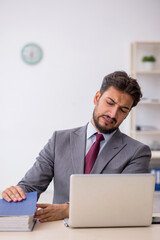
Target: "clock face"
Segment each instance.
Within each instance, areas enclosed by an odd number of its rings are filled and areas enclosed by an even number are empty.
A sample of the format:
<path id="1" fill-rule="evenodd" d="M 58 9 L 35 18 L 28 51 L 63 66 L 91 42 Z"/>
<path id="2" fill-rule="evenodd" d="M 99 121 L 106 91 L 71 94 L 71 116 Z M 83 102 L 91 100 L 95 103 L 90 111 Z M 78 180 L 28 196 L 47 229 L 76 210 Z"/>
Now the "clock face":
<path id="1" fill-rule="evenodd" d="M 40 62 L 42 58 L 42 50 L 37 44 L 33 43 L 28 43 L 30 44 L 25 45 L 22 50 L 21 53 L 22 59 L 28 64 L 36 64 Z"/>

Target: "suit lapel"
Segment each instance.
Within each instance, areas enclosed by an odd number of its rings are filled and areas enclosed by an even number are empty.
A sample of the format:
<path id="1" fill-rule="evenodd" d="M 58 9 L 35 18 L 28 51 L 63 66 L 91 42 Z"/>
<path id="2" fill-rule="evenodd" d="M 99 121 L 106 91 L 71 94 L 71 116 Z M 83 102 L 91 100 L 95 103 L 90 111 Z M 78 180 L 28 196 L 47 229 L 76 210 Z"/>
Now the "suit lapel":
<path id="1" fill-rule="evenodd" d="M 76 174 L 83 174 L 84 172 L 84 159 L 85 155 L 86 137 L 86 130 L 87 126 L 85 126 L 75 131 L 70 133 L 70 142 L 72 157 L 72 162 L 75 175 Z"/>
<path id="2" fill-rule="evenodd" d="M 112 137 L 107 144 L 102 150 L 99 155 L 92 170 L 91 171 L 92 174 L 97 174 L 101 173 L 104 168 L 114 157 L 119 152 L 123 149 L 126 144 L 126 143 L 123 142 L 123 135 L 120 131 L 119 128 L 117 131 Z"/>

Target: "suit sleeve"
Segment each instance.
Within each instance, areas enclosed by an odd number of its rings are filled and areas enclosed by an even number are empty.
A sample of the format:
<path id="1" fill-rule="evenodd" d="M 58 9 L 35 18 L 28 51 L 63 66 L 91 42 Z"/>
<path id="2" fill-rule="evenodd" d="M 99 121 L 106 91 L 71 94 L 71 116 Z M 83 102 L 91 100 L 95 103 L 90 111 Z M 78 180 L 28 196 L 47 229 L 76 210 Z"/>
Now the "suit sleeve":
<path id="1" fill-rule="evenodd" d="M 142 145 L 144 144 L 140 145 L 138 149 L 137 149 L 132 157 L 124 169 L 122 173 L 148 173 L 149 171 L 149 165 L 151 158 L 151 152 L 150 148 L 146 145 Z"/>
<path id="2" fill-rule="evenodd" d="M 40 194 L 45 191 L 49 184 L 52 180 L 54 176 L 54 165 L 55 151 L 55 147 L 56 131 L 48 142 L 43 149 L 39 154 L 39 155 L 36 159 L 36 161 L 30 170 L 26 173 L 24 177 L 18 184 L 25 192 L 29 192 L 36 191 L 38 192 L 38 198 Z"/>

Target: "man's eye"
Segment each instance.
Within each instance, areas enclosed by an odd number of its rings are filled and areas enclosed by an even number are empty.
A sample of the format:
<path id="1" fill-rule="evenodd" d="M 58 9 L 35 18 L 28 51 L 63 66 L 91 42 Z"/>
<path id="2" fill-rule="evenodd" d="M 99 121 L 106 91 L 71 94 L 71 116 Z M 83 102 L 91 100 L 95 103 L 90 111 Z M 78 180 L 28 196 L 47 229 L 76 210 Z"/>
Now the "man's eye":
<path id="1" fill-rule="evenodd" d="M 108 103 L 106 104 L 112 105 L 115 103 L 111 102 L 105 101 Z"/>
<path id="2" fill-rule="evenodd" d="M 120 110 L 122 111 L 120 112 L 127 113 L 127 110 L 125 110 L 121 108 Z"/>

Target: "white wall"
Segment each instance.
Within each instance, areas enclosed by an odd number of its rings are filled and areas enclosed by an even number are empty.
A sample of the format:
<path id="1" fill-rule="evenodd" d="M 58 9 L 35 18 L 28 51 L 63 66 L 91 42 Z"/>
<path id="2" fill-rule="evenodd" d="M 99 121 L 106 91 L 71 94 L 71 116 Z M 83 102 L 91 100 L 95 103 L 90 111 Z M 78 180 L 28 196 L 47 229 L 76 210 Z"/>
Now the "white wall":
<path id="1" fill-rule="evenodd" d="M 124 0 L 16 0 L 0 0 L 0 111 L 1 115 L 0 120 L 0 161 L 1 165 L 0 182 L 0 189 L 17 183 L 28 169 L 33 163 L 38 153 L 51 136 L 54 130 L 74 127 L 84 125 L 91 117 L 93 106 L 93 96 L 100 86 L 103 78 L 106 74 L 116 70 L 124 70 L 129 72 L 130 52 L 130 43 L 136 41 L 160 41 L 160 33 L 159 29 L 160 17 L 159 11 L 160 7 L 160 0 L 136 0 L 132 1 Z M 28 42 L 33 42 L 37 43 L 42 47 L 44 54 L 43 60 L 37 66 L 30 66 L 26 64 L 21 60 L 20 53 L 23 46 Z M 129 126 L 129 122 L 127 119 L 121 129 L 128 133 Z"/>

